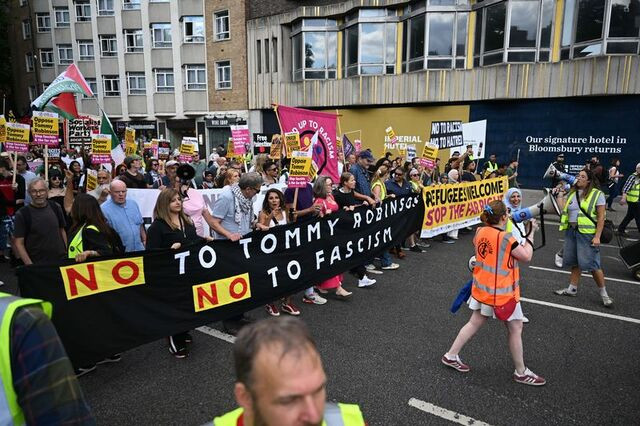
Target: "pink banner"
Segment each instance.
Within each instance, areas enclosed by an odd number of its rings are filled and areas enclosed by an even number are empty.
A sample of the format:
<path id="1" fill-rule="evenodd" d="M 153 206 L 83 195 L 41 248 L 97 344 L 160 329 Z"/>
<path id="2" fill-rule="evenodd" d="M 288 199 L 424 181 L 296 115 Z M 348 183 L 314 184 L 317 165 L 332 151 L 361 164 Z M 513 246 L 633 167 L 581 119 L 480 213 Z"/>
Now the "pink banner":
<path id="1" fill-rule="evenodd" d="M 284 106 L 278 106 L 277 111 L 282 128 L 282 134 L 296 131 L 300 134 L 301 150 L 313 149 L 313 159 L 318 166 L 318 175 L 330 176 L 335 183 L 339 182 L 338 165 L 338 160 L 336 140 L 336 115 L 327 113 L 303 109 Z"/>
<path id="2" fill-rule="evenodd" d="M 233 141 L 234 149 L 234 154 L 241 155 L 246 154 L 246 148 L 250 143 L 250 136 L 248 128 L 245 126 L 231 126 L 231 132 Z"/>
<path id="3" fill-rule="evenodd" d="M 9 152 L 20 153 L 29 152 L 29 145 L 28 143 L 26 144 L 18 142 L 5 142 L 5 150 Z"/>
<path id="4" fill-rule="evenodd" d="M 111 155 L 109 154 L 92 154 L 91 157 L 91 163 L 94 164 L 104 164 L 111 163 Z"/>
<path id="5" fill-rule="evenodd" d="M 309 182 L 309 177 L 307 176 L 289 176 L 289 179 L 287 185 L 288 188 L 304 188 L 306 187 L 308 182 Z"/>
<path id="6" fill-rule="evenodd" d="M 58 137 L 57 135 L 52 135 L 34 134 L 33 138 L 34 140 L 33 144 L 36 145 L 46 145 L 49 147 L 57 147 L 59 142 Z"/>

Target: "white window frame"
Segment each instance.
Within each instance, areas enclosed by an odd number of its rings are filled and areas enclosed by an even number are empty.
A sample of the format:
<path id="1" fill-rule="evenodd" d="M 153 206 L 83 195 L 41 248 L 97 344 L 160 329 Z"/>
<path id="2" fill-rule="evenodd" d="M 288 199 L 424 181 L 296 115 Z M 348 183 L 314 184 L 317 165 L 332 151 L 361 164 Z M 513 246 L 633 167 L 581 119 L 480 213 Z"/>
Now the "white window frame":
<path id="1" fill-rule="evenodd" d="M 102 79 L 102 83 L 103 91 L 105 97 L 119 97 L 121 93 L 120 86 L 120 80 L 118 75 L 103 75 Z"/>
<path id="2" fill-rule="evenodd" d="M 49 83 L 41 83 L 42 85 L 42 93 L 44 93 L 44 92 L 48 87 L 51 84 Z"/>
<path id="3" fill-rule="evenodd" d="M 98 16 L 111 16 L 115 15 L 115 0 L 97 0 L 97 12 Z"/>
<path id="4" fill-rule="evenodd" d="M 64 43 L 66 44 L 57 44 L 56 46 L 58 54 L 58 64 L 63 65 L 73 64 L 73 45 Z M 61 51 L 65 51 L 65 55 L 61 55 Z M 69 59 L 69 52 L 71 56 Z"/>
<path id="5" fill-rule="evenodd" d="M 215 33 L 215 41 L 223 41 L 230 40 L 230 15 L 229 10 L 222 10 L 214 13 Z M 226 31 L 221 30 L 225 21 L 226 21 Z"/>
<path id="6" fill-rule="evenodd" d="M 27 2 L 27 0 L 19 0 L 19 6 L 22 7 L 26 6 Z"/>
<path id="7" fill-rule="evenodd" d="M 152 23 L 151 28 L 152 48 L 172 48 L 172 40 L 171 23 Z M 156 39 L 156 30 L 160 30 L 160 34 L 163 34 L 163 39 L 161 40 Z M 168 26 L 169 41 L 164 39 L 164 35 Z"/>
<path id="8" fill-rule="evenodd" d="M 36 13 L 36 18 L 37 32 L 40 33 L 46 33 L 51 31 L 51 17 L 49 13 Z"/>
<path id="9" fill-rule="evenodd" d="M 125 45 L 125 53 L 139 53 L 143 52 L 144 48 L 143 43 L 143 33 L 142 29 L 128 29 L 124 31 Z M 133 42 L 133 45 L 129 45 L 130 37 Z M 139 45 L 138 46 L 137 41 L 139 41 Z"/>
<path id="10" fill-rule="evenodd" d="M 56 28 L 65 28 L 70 27 L 70 16 L 68 7 L 54 7 L 54 11 L 55 23 Z M 66 17 L 66 21 L 60 20 L 57 18 L 62 17 L 62 18 Z"/>
<path id="11" fill-rule="evenodd" d="M 100 57 L 117 57 L 117 39 L 116 35 L 99 35 L 100 47 Z M 104 43 L 108 43 L 110 50 L 103 50 Z M 113 47 L 113 50 L 110 48 Z"/>
<path id="12" fill-rule="evenodd" d="M 31 86 L 28 86 L 28 92 L 30 100 L 30 102 L 32 102 L 38 97 L 37 86 L 33 85 L 29 85 Z"/>
<path id="13" fill-rule="evenodd" d="M 35 67 L 34 56 L 32 52 L 28 52 L 25 54 L 25 58 L 26 72 L 33 72 L 35 71 Z"/>
<path id="14" fill-rule="evenodd" d="M 156 93 L 171 93 L 175 91 L 175 74 L 173 68 L 155 68 L 154 71 L 154 81 L 155 89 Z M 173 85 L 171 86 L 166 85 L 167 77 L 169 75 L 171 75 L 173 80 Z M 162 76 L 163 82 L 164 80 L 165 85 L 161 86 L 158 85 L 158 76 Z"/>
<path id="15" fill-rule="evenodd" d="M 96 78 L 86 78 L 87 85 L 88 85 L 93 93 L 93 94 L 97 96 L 98 91 L 98 87 Z M 92 98 L 83 93 L 83 99 L 87 99 Z"/>
<path id="16" fill-rule="evenodd" d="M 27 19 L 22 21 L 22 32 L 23 38 L 24 40 L 31 39 L 32 36 L 31 27 L 30 21 Z"/>
<path id="17" fill-rule="evenodd" d="M 86 1 L 84 2 L 75 2 L 76 22 L 91 22 L 91 6 L 90 2 Z"/>
<path id="18" fill-rule="evenodd" d="M 197 44 L 205 42 L 206 32 L 204 18 L 204 16 L 198 15 L 192 15 L 188 16 L 182 16 L 183 32 L 183 42 L 190 44 Z M 200 24 L 202 28 L 202 35 L 194 35 L 193 31 L 196 27 L 195 23 L 196 24 Z M 187 23 L 191 23 L 192 34 L 190 35 L 187 34 Z M 198 20 L 193 19 L 198 17 Z"/>
<path id="19" fill-rule="evenodd" d="M 144 72 L 128 72 L 127 75 L 128 95 L 146 95 L 146 77 Z M 141 80 L 144 86 L 142 89 L 140 86 Z"/>
<path id="20" fill-rule="evenodd" d="M 199 91 L 207 89 L 207 85 L 206 64 L 188 64 L 184 66 L 185 78 L 185 90 L 192 91 Z M 189 76 L 193 74 L 196 78 L 196 82 L 189 82 Z M 198 77 L 202 77 L 201 79 Z"/>
<path id="21" fill-rule="evenodd" d="M 93 61 L 95 58 L 95 50 L 94 45 L 92 40 L 77 40 L 78 49 L 79 57 L 79 61 Z M 89 56 L 89 49 L 91 54 Z M 83 55 L 83 50 L 85 51 Z"/>
<path id="22" fill-rule="evenodd" d="M 230 60 L 225 60 L 223 61 L 219 61 L 215 62 L 215 70 L 216 86 L 216 90 L 232 90 L 232 66 Z M 219 73 L 224 72 L 224 68 L 228 68 L 229 77 L 228 81 L 226 80 L 222 80 L 221 77 L 222 75 Z M 229 65 L 222 65 L 227 64 Z"/>
<path id="23" fill-rule="evenodd" d="M 54 52 L 52 48 L 43 48 L 39 50 L 40 60 L 40 64 L 41 68 L 51 68 L 55 66 Z M 49 60 L 44 60 L 46 59 L 51 59 Z"/>
<path id="24" fill-rule="evenodd" d="M 141 6 L 141 1 L 139 0 L 123 0 L 123 2 L 122 6 L 123 10 L 139 10 Z"/>

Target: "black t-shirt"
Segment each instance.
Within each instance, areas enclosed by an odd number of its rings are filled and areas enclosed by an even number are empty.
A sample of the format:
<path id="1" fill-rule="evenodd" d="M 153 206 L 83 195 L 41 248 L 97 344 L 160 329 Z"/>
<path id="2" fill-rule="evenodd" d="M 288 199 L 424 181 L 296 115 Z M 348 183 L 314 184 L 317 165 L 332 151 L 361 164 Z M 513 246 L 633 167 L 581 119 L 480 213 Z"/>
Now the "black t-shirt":
<path id="1" fill-rule="evenodd" d="M 181 243 L 182 247 L 192 244 L 201 242 L 204 240 L 197 235 L 195 225 L 188 223 L 182 223 L 182 229 L 173 229 L 162 219 L 155 219 L 147 231 L 147 240 L 146 249 L 150 250 L 159 249 L 165 249 L 169 248 L 176 242 Z"/>
<path id="2" fill-rule="evenodd" d="M 118 178 L 126 184 L 127 188 L 131 188 L 146 189 L 147 185 L 144 175 L 142 173 L 138 172 L 135 176 L 126 171 L 123 175 Z"/>
<path id="3" fill-rule="evenodd" d="M 338 189 L 333 191 L 333 195 L 336 202 L 340 208 L 352 206 L 358 204 L 353 191 L 346 193 L 342 192 Z"/>
<path id="4" fill-rule="evenodd" d="M 473 173 L 466 171 L 464 171 L 461 177 L 461 182 L 475 182 L 476 180 L 475 176 Z"/>
<path id="5" fill-rule="evenodd" d="M 40 208 L 36 208 L 32 204 L 24 208 L 19 210 L 15 217 L 15 238 L 25 238 L 25 248 L 29 256 L 34 264 L 50 262 L 55 262 L 65 258 L 67 254 L 67 248 L 59 230 L 65 228 L 65 219 L 61 208 L 54 202 L 47 201 L 47 206 Z M 30 216 L 28 220 L 24 218 L 27 213 Z"/>

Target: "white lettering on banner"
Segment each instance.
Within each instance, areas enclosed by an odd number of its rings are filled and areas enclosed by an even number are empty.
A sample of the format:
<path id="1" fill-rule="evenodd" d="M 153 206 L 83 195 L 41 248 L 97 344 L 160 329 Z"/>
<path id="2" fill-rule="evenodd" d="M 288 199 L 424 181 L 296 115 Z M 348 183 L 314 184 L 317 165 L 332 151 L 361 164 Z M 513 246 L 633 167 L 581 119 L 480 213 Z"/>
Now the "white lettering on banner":
<path id="1" fill-rule="evenodd" d="M 175 259 L 179 259 L 179 275 L 184 275 L 185 273 L 185 258 L 189 256 L 190 255 L 189 251 L 185 251 L 185 252 L 176 253 L 174 256 Z"/>
<path id="2" fill-rule="evenodd" d="M 199 254 L 199 260 L 200 264 L 203 268 L 208 269 L 212 268 L 215 264 L 217 260 L 217 256 L 215 251 L 212 247 L 205 245 L 200 249 Z M 208 253 L 210 258 L 209 261 L 205 261 L 204 256 Z"/>
<path id="3" fill-rule="evenodd" d="M 290 250 L 291 246 L 291 242 L 290 244 L 291 239 L 295 238 L 295 244 L 296 247 L 300 246 L 300 228 L 296 228 L 292 230 L 286 230 L 285 233 L 285 248 Z"/>
<path id="4" fill-rule="evenodd" d="M 248 245 L 252 240 L 252 238 L 248 237 L 250 238 L 244 238 L 239 240 L 239 242 L 243 247 L 244 254 L 246 259 L 250 259 L 250 255 L 248 249 Z"/>

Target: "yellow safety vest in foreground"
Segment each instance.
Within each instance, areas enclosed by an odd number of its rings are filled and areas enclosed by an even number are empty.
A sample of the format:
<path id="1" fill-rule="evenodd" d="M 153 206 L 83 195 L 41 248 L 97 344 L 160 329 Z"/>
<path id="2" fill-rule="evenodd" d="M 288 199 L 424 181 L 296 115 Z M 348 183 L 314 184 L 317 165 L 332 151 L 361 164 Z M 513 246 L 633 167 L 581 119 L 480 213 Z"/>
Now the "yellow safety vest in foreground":
<path id="1" fill-rule="evenodd" d="M 21 307 L 30 306 L 40 307 L 50 319 L 52 310 L 50 303 L 35 299 L 24 299 L 0 292 L 0 380 L 2 384 L 0 388 L 0 425 L 21 425 L 25 424 L 25 420 L 23 412 L 18 403 L 17 396 L 13 387 L 13 379 L 11 367 L 11 353 L 10 349 L 11 327 L 12 321 L 16 311 Z"/>
<path id="2" fill-rule="evenodd" d="M 362 426 L 366 424 L 358 405 L 353 404 L 333 403 L 327 402 L 325 408 L 323 426 L 336 426 L 340 425 L 347 426 Z M 243 415 L 243 408 L 238 408 L 220 417 L 216 417 L 213 421 L 213 426 L 237 426 L 238 420 Z"/>
<path id="3" fill-rule="evenodd" d="M 83 238 L 82 234 L 85 227 L 86 226 L 82 226 L 79 230 L 74 237 L 69 245 L 68 252 L 68 258 L 74 259 L 76 255 L 83 252 Z M 86 227 L 86 228 L 94 230 L 97 232 L 100 230 L 94 225 L 90 225 Z"/>
<path id="4" fill-rule="evenodd" d="M 587 198 L 580 201 L 580 206 L 583 208 L 578 211 L 578 231 L 583 234 L 595 234 L 596 230 L 596 224 L 592 221 L 597 222 L 596 207 L 596 203 L 601 191 L 597 189 L 593 188 Z M 576 195 L 575 191 L 572 191 L 566 201 L 561 217 L 559 230 L 562 231 L 567 229 L 569 224 L 568 219 L 568 207 L 571 201 Z M 586 211 L 593 221 L 583 213 L 582 210 Z"/>

